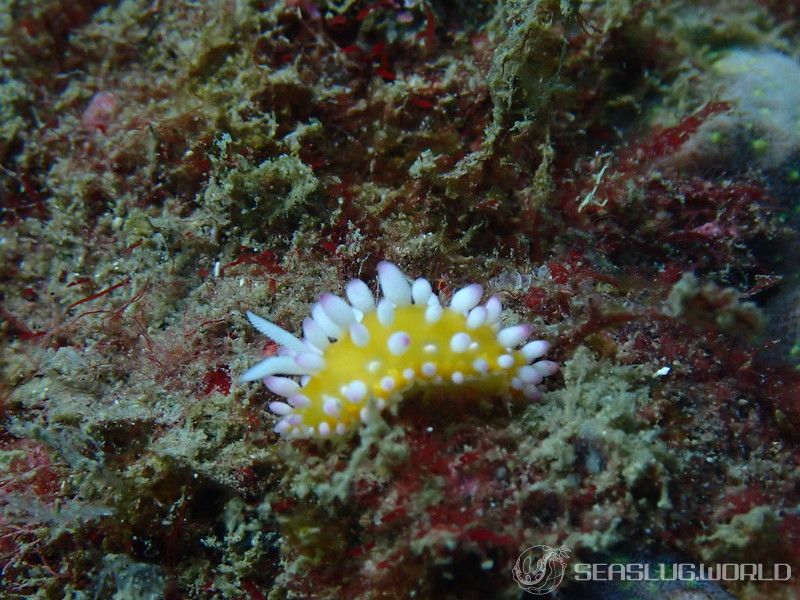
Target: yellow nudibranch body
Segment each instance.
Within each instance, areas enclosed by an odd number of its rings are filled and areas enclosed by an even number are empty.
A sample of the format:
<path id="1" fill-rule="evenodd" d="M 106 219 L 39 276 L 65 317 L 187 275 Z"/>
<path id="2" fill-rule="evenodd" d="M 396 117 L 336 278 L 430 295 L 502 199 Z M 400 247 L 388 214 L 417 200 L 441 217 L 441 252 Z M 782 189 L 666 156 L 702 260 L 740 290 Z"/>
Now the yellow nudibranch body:
<path id="1" fill-rule="evenodd" d="M 264 380 L 266 387 L 286 400 L 270 402 L 270 410 L 280 417 L 275 429 L 279 434 L 291 437 L 313 437 L 347 433 L 369 418 L 370 410 L 382 410 L 414 385 L 454 386 L 478 383 L 497 393 L 509 391 L 535 400 L 540 396 L 539 383 L 559 369 L 555 362 L 540 359 L 548 349 L 548 343 L 542 340 L 527 341 L 533 328 L 528 324 L 500 328 L 502 305 L 494 295 L 483 305 L 479 305 L 484 290 L 477 284 L 468 285 L 453 295 L 448 306 L 444 307 L 426 279 L 411 281 L 392 263 L 382 261 L 378 266 L 378 280 L 384 295 L 377 303 L 368 286 L 362 280 L 352 280 L 345 288 L 347 300 L 326 292 L 312 308 L 312 316 L 303 322 L 304 338 L 300 339 L 267 320 L 248 312 L 247 317 L 256 329 L 279 344 L 278 355 L 264 359 L 243 374 L 240 381 Z"/>

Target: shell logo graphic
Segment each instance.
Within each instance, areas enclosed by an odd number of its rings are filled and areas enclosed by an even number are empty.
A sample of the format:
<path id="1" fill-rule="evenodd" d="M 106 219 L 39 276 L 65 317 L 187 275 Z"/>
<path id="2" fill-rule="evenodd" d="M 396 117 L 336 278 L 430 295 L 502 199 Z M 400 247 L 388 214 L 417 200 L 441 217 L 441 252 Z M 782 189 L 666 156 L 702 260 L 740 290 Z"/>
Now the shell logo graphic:
<path id="1" fill-rule="evenodd" d="M 562 582 L 570 550 L 565 546 L 554 548 L 544 545 L 536 545 L 525 549 L 518 558 L 513 569 L 513 576 L 520 588 L 529 593 L 536 595 L 543 595 L 553 592 Z"/>

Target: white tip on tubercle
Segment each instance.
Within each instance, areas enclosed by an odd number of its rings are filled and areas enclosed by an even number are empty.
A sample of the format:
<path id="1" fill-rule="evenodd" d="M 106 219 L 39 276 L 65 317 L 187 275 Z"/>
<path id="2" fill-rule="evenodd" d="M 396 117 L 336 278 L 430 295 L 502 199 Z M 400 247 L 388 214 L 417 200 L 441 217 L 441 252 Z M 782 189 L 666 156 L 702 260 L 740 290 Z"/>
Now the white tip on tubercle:
<path id="1" fill-rule="evenodd" d="M 396 265 L 387 261 L 382 261 L 377 265 L 379 283 L 385 297 L 397 306 L 405 306 L 411 303 L 411 287 L 406 277 Z"/>
<path id="2" fill-rule="evenodd" d="M 330 293 L 323 293 L 320 298 L 320 305 L 327 316 L 337 325 L 342 328 L 347 328 L 351 323 L 355 321 L 355 316 L 351 306 L 340 297 Z"/>
<path id="3" fill-rule="evenodd" d="M 391 301 L 387 298 L 383 298 L 378 302 L 377 309 L 377 317 L 379 322 L 386 327 L 390 326 L 394 321 L 395 314 L 394 313 L 394 307 Z"/>
<path id="4" fill-rule="evenodd" d="M 478 305 L 483 293 L 483 289 L 481 285 L 477 284 L 470 284 L 459 290 L 455 293 L 451 299 L 449 307 L 450 309 L 460 313 L 466 313 Z"/>
<path id="5" fill-rule="evenodd" d="M 290 397 L 299 392 L 300 388 L 299 384 L 293 380 L 285 377 L 271 376 L 267 376 L 264 380 L 266 387 L 275 394 L 286 397 Z"/>
<path id="6" fill-rule="evenodd" d="M 533 329 L 531 325 L 523 324 L 504 328 L 497 333 L 497 340 L 500 345 L 509 348 L 513 348 L 519 345 L 529 337 Z"/>
<path id="7" fill-rule="evenodd" d="M 246 316 L 255 329 L 267 337 L 273 340 L 280 345 L 296 351 L 303 351 L 303 342 L 292 334 L 275 324 L 247 310 Z"/>
<path id="8" fill-rule="evenodd" d="M 321 437 L 325 437 L 329 436 L 331 431 L 330 426 L 327 422 L 323 421 L 319 424 L 318 428 L 319 430 L 319 434 Z"/>
<path id="9" fill-rule="evenodd" d="M 412 298 L 415 304 L 423 304 L 427 303 L 432 294 L 432 288 L 430 282 L 424 278 L 419 278 L 413 282 L 411 290 Z"/>
<path id="10" fill-rule="evenodd" d="M 345 287 L 345 292 L 348 299 L 353 306 L 364 313 L 372 312 L 375 308 L 375 303 L 374 296 L 365 282 L 359 279 L 356 279 L 349 282 Z"/>
<path id="11" fill-rule="evenodd" d="M 319 304 L 317 303 L 312 305 L 311 310 L 312 318 L 324 332 L 327 337 L 337 339 L 341 336 L 341 328 L 337 325 L 327 316 L 325 312 Z"/>
<path id="12" fill-rule="evenodd" d="M 524 345 L 520 350 L 520 353 L 525 357 L 526 361 L 531 362 L 546 354 L 550 346 L 549 342 L 542 340 L 534 340 Z"/>
<path id="13" fill-rule="evenodd" d="M 353 342 L 356 346 L 363 347 L 369 343 L 370 338 L 369 330 L 361 323 L 354 323 L 350 325 L 350 335 Z"/>
<path id="14" fill-rule="evenodd" d="M 298 365 L 310 371 L 316 372 L 324 368 L 326 364 L 325 360 L 321 355 L 310 352 L 305 352 L 297 355 L 294 359 Z"/>

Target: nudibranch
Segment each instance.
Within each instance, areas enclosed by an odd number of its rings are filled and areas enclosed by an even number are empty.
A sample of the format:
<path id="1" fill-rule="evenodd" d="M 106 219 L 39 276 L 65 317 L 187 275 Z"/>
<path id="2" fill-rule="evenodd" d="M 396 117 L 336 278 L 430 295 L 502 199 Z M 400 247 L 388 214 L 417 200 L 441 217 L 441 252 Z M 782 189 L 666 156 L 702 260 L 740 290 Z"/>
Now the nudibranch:
<path id="1" fill-rule="evenodd" d="M 280 417 L 274 431 L 292 437 L 327 436 L 351 431 L 369 419 L 371 410 L 381 410 L 400 399 L 414 385 L 440 386 L 483 385 L 493 393 L 517 393 L 536 400 L 541 394 L 538 384 L 558 370 L 557 363 L 540 359 L 549 348 L 545 340 L 527 341 L 533 329 L 529 324 L 521 324 L 500 328 L 502 302 L 494 295 L 481 305 L 483 287 L 473 283 L 455 292 L 445 308 L 428 280 L 421 278 L 411 282 L 396 265 L 385 261 L 378 264 L 378 282 L 384 296 L 377 301 L 367 284 L 358 278 L 345 285 L 345 298 L 325 292 L 311 308 L 311 317 L 302 321 L 303 339 L 248 311 L 247 318 L 257 330 L 279 344 L 277 355 L 266 358 L 246 371 L 239 380 L 246 382 L 262 379 L 269 390 L 285 400 L 270 402 L 270 410 Z"/>

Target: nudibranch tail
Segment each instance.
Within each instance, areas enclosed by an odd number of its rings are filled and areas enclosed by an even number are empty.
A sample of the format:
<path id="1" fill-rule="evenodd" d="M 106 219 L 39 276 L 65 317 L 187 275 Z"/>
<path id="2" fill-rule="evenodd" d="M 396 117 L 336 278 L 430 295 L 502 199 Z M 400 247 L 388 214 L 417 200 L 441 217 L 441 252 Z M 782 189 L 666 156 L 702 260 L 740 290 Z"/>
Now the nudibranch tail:
<path id="1" fill-rule="evenodd" d="M 528 324 L 500 327 L 502 304 L 495 295 L 482 304 L 483 288 L 478 284 L 470 284 L 454 293 L 445 308 L 428 280 L 421 278 L 411 282 L 396 265 L 385 261 L 378 264 L 378 280 L 382 295 L 377 301 L 368 285 L 358 278 L 345 285 L 345 298 L 325 292 L 311 308 L 311 317 L 302 321 L 303 339 L 250 312 L 245 315 L 256 329 L 279 344 L 278 353 L 257 363 L 240 377 L 243 382 L 262 379 L 270 391 L 284 399 L 270 403 L 270 410 L 280 417 L 275 429 L 280 434 L 292 437 L 328 436 L 350 431 L 369 418 L 369 410 L 380 410 L 399 399 L 412 386 L 419 383 L 442 386 L 470 383 L 487 384 L 492 391 L 520 393 L 530 399 L 538 399 L 541 393 L 538 384 L 558 370 L 558 364 L 541 359 L 550 347 L 545 340 L 527 341 L 534 329 Z"/>

